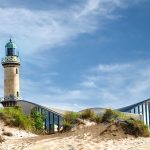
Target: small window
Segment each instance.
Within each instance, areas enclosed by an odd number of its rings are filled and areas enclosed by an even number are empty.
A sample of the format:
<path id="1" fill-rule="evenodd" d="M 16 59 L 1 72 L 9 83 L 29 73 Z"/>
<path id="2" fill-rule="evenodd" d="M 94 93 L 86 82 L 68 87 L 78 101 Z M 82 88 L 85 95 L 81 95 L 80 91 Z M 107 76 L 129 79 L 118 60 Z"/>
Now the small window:
<path id="1" fill-rule="evenodd" d="M 18 69 L 16 67 L 16 74 L 18 74 Z"/>
<path id="2" fill-rule="evenodd" d="M 17 90 L 17 97 L 19 97 L 19 92 Z"/>

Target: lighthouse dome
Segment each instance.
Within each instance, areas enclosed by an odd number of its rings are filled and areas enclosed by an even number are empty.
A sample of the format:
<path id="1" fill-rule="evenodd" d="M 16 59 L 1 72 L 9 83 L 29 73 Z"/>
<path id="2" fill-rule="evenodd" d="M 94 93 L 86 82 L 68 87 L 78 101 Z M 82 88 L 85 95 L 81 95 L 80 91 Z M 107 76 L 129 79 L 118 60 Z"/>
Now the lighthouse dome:
<path id="1" fill-rule="evenodd" d="M 5 46 L 6 49 L 11 48 L 11 49 L 15 49 L 16 48 L 16 44 L 15 43 L 11 41 L 11 38 L 10 40 Z"/>
<path id="2" fill-rule="evenodd" d="M 11 38 L 10 40 L 5 46 L 6 52 L 6 56 L 19 56 L 19 54 L 17 50 L 16 49 L 16 44 L 15 43 L 11 41 Z"/>

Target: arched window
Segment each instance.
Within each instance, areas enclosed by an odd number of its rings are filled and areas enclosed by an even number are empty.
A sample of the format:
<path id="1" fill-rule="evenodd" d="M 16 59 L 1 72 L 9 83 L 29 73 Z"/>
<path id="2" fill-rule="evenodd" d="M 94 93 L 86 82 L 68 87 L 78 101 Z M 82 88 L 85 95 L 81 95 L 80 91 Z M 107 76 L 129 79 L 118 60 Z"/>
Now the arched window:
<path id="1" fill-rule="evenodd" d="M 18 69 L 16 67 L 16 74 L 18 74 Z"/>
<path id="2" fill-rule="evenodd" d="M 19 92 L 17 90 L 17 97 L 19 97 Z"/>

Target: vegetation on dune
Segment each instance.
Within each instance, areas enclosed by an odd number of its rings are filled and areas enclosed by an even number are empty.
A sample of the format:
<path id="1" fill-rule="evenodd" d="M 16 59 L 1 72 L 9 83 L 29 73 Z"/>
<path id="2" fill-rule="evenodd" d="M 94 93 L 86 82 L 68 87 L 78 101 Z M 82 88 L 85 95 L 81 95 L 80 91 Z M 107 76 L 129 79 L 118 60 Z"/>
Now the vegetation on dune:
<path id="1" fill-rule="evenodd" d="M 133 119 L 134 118 L 131 118 L 126 120 L 126 124 L 121 124 L 122 127 L 126 134 L 130 134 L 135 136 L 136 137 L 141 136 L 145 137 L 149 137 L 150 135 L 148 128 L 142 121 Z"/>
<path id="2" fill-rule="evenodd" d="M 63 130 L 66 131 L 70 130 L 71 128 L 75 126 L 75 125 L 80 123 L 81 124 L 85 124 L 82 122 L 82 118 L 83 120 L 87 119 L 91 121 L 93 121 L 97 123 L 100 123 L 102 119 L 102 115 L 100 114 L 96 115 L 95 112 L 89 109 L 87 109 L 84 111 L 79 113 L 75 112 L 66 112 L 64 116 L 63 117 Z"/>
<path id="3" fill-rule="evenodd" d="M 141 136 L 146 137 L 150 135 L 149 132 L 148 128 L 142 121 L 135 119 L 130 116 L 129 116 L 124 113 L 117 111 L 109 109 L 107 109 L 103 115 L 102 120 L 102 122 L 106 122 L 110 123 L 115 122 L 119 124 L 122 128 L 126 135 L 127 134 L 134 135 L 136 137 Z"/>
<path id="4" fill-rule="evenodd" d="M 5 124 L 11 126 L 18 127 L 22 129 L 27 130 L 29 131 L 38 133 L 37 131 L 41 132 L 42 130 L 43 132 L 43 124 L 45 117 L 45 115 L 42 115 L 38 112 L 34 110 L 36 109 L 32 109 L 31 114 L 32 115 L 28 116 L 24 114 L 22 109 L 19 107 L 10 107 L 8 108 L 0 109 L 0 119 L 4 121 Z"/>
<path id="5" fill-rule="evenodd" d="M 20 107 L 10 107 L 12 108 L 8 108 L 0 109 L 0 119 L 2 119 L 5 123 L 6 125 L 18 127 L 26 130 L 32 130 L 32 122 L 30 117 L 25 115 Z"/>
<path id="6" fill-rule="evenodd" d="M 103 115 L 102 114 L 99 114 L 95 115 L 95 116 L 92 121 L 93 121 L 99 124 L 100 122 L 101 124 Z"/>
<path id="7" fill-rule="evenodd" d="M 102 122 L 109 122 L 107 123 L 112 122 L 118 120 L 126 120 L 131 118 L 131 116 L 119 111 L 110 109 L 106 109 L 106 110 L 102 117 Z"/>
<path id="8" fill-rule="evenodd" d="M 80 113 L 80 118 L 82 119 L 86 119 L 93 120 L 96 116 L 95 112 L 90 109 L 88 109 L 84 110 L 84 111 Z"/>
<path id="9" fill-rule="evenodd" d="M 32 127 L 34 127 L 35 132 L 39 132 L 37 133 L 43 132 L 44 129 L 43 124 L 46 117 L 45 113 L 44 115 L 41 115 L 39 112 L 38 113 L 34 107 L 31 111 L 31 115 L 30 115 L 32 122 Z"/>
<path id="10" fill-rule="evenodd" d="M 76 123 L 78 118 L 79 118 L 79 114 L 75 112 L 66 112 L 64 115 L 64 120 L 70 123 L 71 124 L 75 124 Z"/>
<path id="11" fill-rule="evenodd" d="M 99 123 L 101 123 L 102 119 L 102 116 L 104 115 L 100 114 L 96 114 L 93 110 L 89 109 L 88 109 L 84 110 L 84 111 L 80 113 L 80 118 L 83 119 L 87 119 L 94 122 Z"/>
<path id="12" fill-rule="evenodd" d="M 63 131 L 67 131 L 71 130 L 71 129 L 73 126 L 74 125 L 69 122 L 65 120 L 63 120 Z"/>
<path id="13" fill-rule="evenodd" d="M 63 129 L 64 131 L 68 131 L 72 129 L 72 127 L 73 127 L 84 122 L 82 121 L 85 119 L 96 122 L 97 124 L 102 123 L 107 123 L 111 124 L 114 123 L 118 126 L 122 128 L 125 134 L 128 134 L 136 136 L 142 136 L 146 137 L 149 136 L 149 132 L 148 128 L 142 121 L 135 119 L 130 116 L 129 116 L 124 113 L 117 111 L 109 109 L 106 110 L 105 113 L 101 114 L 95 114 L 95 112 L 89 109 L 79 113 L 73 112 L 68 112 L 64 115 L 63 120 Z M 39 133 L 43 132 L 44 128 L 44 122 L 46 115 L 42 115 L 34 109 L 32 109 L 30 117 L 25 115 L 20 107 L 10 107 L 12 108 L 8 108 L 0 109 L 0 119 L 4 121 L 6 125 L 18 127 L 20 128 L 34 132 Z M 1 142 L 3 140 L 1 136 L 0 139 Z M 12 136 L 8 133 L 8 136 Z"/>
<path id="14" fill-rule="evenodd" d="M 123 119 L 123 120 L 128 117 L 125 117 L 125 115 L 122 115 L 124 114 L 120 112 L 115 110 L 110 109 L 106 109 L 106 110 L 102 117 L 102 122 L 105 122 L 110 123 L 119 119 Z"/>
<path id="15" fill-rule="evenodd" d="M 74 125 L 78 123 L 79 119 L 87 119 L 91 121 L 93 121 L 99 124 L 100 123 L 107 123 L 111 124 L 115 123 L 118 127 L 120 126 L 123 130 L 125 134 L 129 134 L 135 136 L 135 137 L 139 136 L 143 136 L 145 137 L 149 136 L 149 132 L 148 128 L 142 121 L 135 119 L 128 115 L 124 113 L 114 110 L 110 109 L 106 109 L 105 113 L 101 114 L 95 114 L 95 112 L 89 109 L 86 110 L 80 113 L 70 112 L 66 113 L 64 116 L 63 125 L 64 131 L 67 131 L 71 129 Z"/>
<path id="16" fill-rule="evenodd" d="M 75 112 L 67 112 L 64 114 L 63 121 L 63 130 L 66 131 L 71 129 L 73 125 L 77 123 L 78 122 L 79 114 Z"/>

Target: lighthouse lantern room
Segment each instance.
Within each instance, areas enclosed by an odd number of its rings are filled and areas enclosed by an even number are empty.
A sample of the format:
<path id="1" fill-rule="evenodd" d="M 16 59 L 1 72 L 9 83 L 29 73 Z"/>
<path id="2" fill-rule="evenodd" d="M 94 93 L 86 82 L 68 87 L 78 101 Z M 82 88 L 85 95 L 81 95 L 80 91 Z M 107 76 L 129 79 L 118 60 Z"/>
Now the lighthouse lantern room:
<path id="1" fill-rule="evenodd" d="M 4 69 L 4 100 L 0 103 L 2 103 L 4 107 L 9 107 L 14 106 L 16 105 L 16 101 L 20 98 L 20 91 L 19 74 L 20 60 L 18 51 L 15 49 L 17 48 L 15 43 L 10 39 L 10 40 L 5 46 L 5 52 L 6 50 L 5 58 L 2 59 L 2 65 Z"/>

